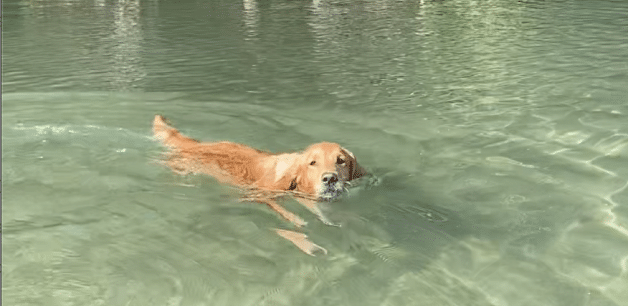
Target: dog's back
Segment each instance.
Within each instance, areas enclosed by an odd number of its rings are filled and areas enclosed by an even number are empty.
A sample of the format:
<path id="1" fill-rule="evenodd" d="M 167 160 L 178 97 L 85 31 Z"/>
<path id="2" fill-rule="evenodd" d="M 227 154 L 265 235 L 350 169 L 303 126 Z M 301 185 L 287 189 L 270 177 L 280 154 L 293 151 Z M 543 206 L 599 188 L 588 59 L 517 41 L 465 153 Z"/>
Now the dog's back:
<path id="1" fill-rule="evenodd" d="M 177 130 L 169 125 L 164 117 L 157 115 L 153 123 L 153 131 L 154 137 L 170 148 L 167 162 L 169 167 L 181 173 L 204 173 L 215 177 L 222 181 L 239 185 L 251 185 L 262 176 L 265 169 L 262 168 L 264 158 L 271 154 L 244 145 L 225 141 L 217 142 L 201 142 L 183 135 Z"/>

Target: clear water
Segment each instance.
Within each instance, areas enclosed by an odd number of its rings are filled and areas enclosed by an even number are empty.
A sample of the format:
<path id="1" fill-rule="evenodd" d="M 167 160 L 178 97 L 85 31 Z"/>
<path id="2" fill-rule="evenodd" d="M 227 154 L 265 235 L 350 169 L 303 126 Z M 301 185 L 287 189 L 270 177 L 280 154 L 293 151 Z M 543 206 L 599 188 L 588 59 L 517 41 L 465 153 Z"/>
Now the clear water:
<path id="1" fill-rule="evenodd" d="M 7 305 L 615 305 L 628 305 L 628 1 L 476 1 L 466 0 L 416 1 L 282 0 L 208 1 L 8 0 L 3 2 L 3 221 L 3 302 Z M 231 140 L 273 151 L 294 151 L 318 141 L 335 141 L 350 149 L 380 182 L 356 187 L 348 198 L 333 204 L 329 215 L 341 228 L 325 226 L 292 200 L 283 204 L 310 222 L 303 232 L 330 252 L 327 256 L 309 257 L 270 230 L 291 227 L 263 205 L 239 202 L 234 190 L 205 177 L 179 177 L 153 162 L 163 149 L 150 139 L 150 122 L 156 112 L 168 117 L 187 134 L 203 140 Z"/>

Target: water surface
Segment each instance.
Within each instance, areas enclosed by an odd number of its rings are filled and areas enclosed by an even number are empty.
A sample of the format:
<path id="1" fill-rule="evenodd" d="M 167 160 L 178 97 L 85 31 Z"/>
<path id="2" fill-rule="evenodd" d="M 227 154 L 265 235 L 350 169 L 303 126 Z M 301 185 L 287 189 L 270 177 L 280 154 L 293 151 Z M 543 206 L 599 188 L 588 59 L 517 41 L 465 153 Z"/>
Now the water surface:
<path id="1" fill-rule="evenodd" d="M 3 301 L 8 305 L 571 305 L 627 305 L 628 297 L 628 41 L 628 2 L 616 1 L 323 1 L 167 1 L 3 1 Z M 327 227 L 292 200 L 282 203 L 310 223 L 303 231 L 330 252 L 327 256 L 309 257 L 270 230 L 291 227 L 265 206 L 240 202 L 233 189 L 201 176 L 179 177 L 154 162 L 163 149 L 150 138 L 150 122 L 156 113 L 165 115 L 186 134 L 202 140 L 232 140 L 270 151 L 294 151 L 318 141 L 335 141 L 350 149 L 374 177 L 351 190 L 350 196 L 330 206 L 329 217 L 343 227 Z"/>

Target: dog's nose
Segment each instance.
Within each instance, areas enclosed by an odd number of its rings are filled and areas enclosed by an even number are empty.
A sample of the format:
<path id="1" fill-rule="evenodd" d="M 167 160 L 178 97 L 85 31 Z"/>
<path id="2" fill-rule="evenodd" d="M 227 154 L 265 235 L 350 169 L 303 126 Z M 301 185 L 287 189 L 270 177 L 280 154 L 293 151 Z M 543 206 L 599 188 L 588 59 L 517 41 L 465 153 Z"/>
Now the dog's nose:
<path id="1" fill-rule="evenodd" d="M 330 184 L 332 184 L 338 181 L 338 175 L 335 173 L 327 173 L 323 175 L 322 179 L 323 183 Z"/>

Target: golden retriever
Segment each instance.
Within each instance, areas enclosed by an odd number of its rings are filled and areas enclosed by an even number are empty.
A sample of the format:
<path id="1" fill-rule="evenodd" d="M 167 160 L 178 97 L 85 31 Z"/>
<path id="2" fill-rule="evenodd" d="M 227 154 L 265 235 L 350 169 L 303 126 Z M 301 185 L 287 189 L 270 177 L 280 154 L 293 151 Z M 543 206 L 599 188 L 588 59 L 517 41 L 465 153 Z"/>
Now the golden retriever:
<path id="1" fill-rule="evenodd" d="M 200 142 L 185 136 L 167 123 L 164 117 L 157 115 L 153 122 L 153 136 L 171 149 L 165 163 L 175 171 L 181 173 L 200 173 L 212 176 L 222 182 L 238 186 L 270 191 L 284 191 L 306 195 L 296 198 L 326 224 L 331 224 L 318 207 L 317 201 L 328 201 L 337 198 L 345 189 L 345 183 L 366 174 L 365 169 L 360 166 L 352 153 L 336 143 L 322 142 L 308 146 L 304 151 L 296 153 L 283 153 L 275 154 L 258 150 L 248 146 L 227 141 L 215 142 Z M 278 234 L 294 243 L 311 256 L 314 249 L 325 250 L 307 240 L 304 234 L 283 230 L 277 230 Z M 263 201 L 283 217 L 299 227 L 307 224 L 302 219 L 286 210 L 270 198 Z"/>

